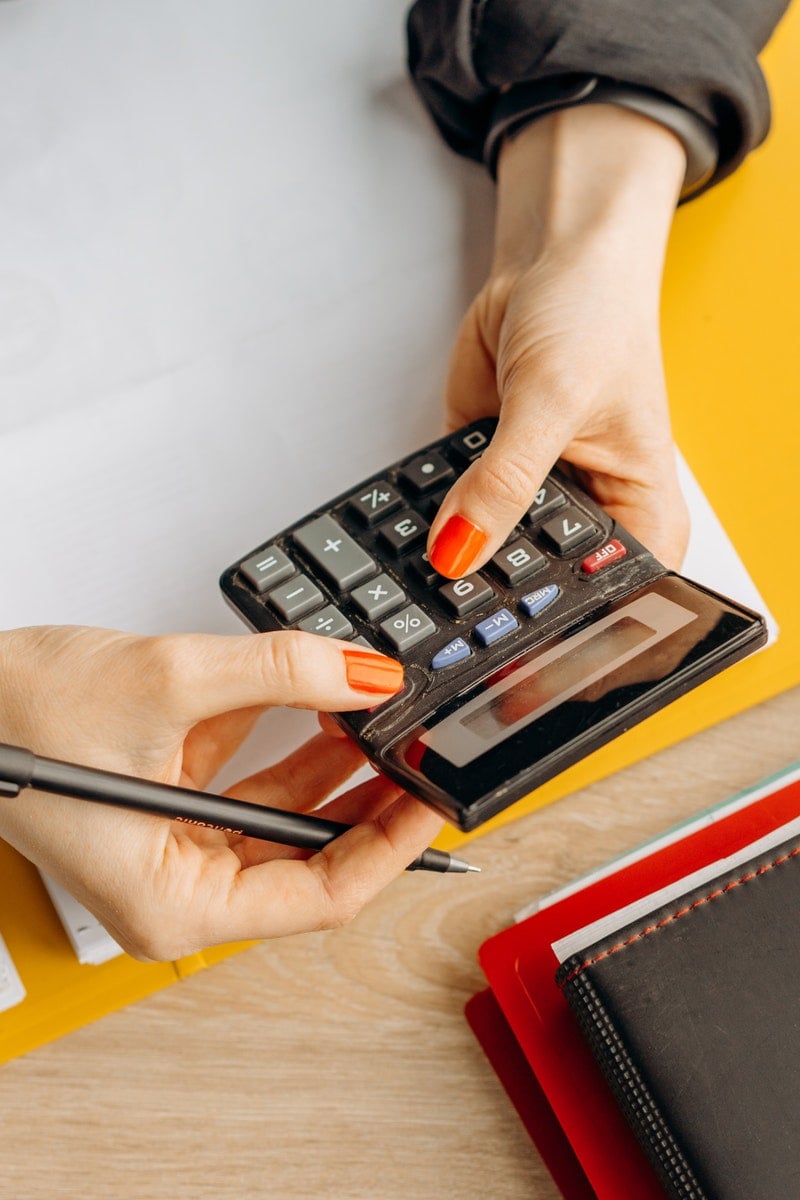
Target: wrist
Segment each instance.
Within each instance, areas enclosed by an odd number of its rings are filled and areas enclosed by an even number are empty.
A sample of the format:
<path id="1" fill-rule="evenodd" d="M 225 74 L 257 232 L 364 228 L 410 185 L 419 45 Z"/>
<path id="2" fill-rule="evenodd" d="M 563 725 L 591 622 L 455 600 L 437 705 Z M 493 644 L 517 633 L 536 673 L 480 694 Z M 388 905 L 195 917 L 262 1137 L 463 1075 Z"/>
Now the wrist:
<path id="1" fill-rule="evenodd" d="M 16 730 L 19 704 L 25 690 L 22 675 L 24 656 L 18 649 L 20 630 L 5 630 L 0 632 L 0 685 L 2 685 L 3 705 L 0 711 L 0 742 L 10 743 L 14 741 Z"/>
<path id="2" fill-rule="evenodd" d="M 541 117 L 504 144 L 499 158 L 497 215 L 493 275 L 516 274 L 551 254 L 573 258 L 587 252 L 601 261 L 609 259 L 659 282 L 668 234 L 685 175 L 686 157 L 682 144 L 670 130 L 640 114 L 614 105 L 569 108 Z"/>

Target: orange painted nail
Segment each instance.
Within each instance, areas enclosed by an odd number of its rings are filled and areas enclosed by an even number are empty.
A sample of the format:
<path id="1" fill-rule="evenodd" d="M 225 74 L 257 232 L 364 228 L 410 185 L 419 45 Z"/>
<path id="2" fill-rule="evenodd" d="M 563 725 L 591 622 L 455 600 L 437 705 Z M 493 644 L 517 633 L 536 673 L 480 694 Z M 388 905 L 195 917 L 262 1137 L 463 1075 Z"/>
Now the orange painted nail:
<path id="1" fill-rule="evenodd" d="M 343 651 L 348 685 L 356 691 L 372 694 L 388 695 L 396 693 L 403 687 L 404 677 L 403 667 L 400 663 L 381 654 L 347 647 Z"/>
<path id="2" fill-rule="evenodd" d="M 472 564 L 488 540 L 488 535 L 458 513 L 448 519 L 435 541 L 429 553 L 429 561 L 436 571 L 445 576 L 458 579 L 468 573 Z"/>

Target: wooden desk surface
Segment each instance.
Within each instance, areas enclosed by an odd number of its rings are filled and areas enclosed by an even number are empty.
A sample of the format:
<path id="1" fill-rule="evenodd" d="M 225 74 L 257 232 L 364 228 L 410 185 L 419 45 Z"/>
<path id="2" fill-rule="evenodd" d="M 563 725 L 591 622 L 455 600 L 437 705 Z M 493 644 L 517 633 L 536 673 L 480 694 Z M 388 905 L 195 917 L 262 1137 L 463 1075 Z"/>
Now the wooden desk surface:
<path id="1" fill-rule="evenodd" d="M 523 903 L 800 757 L 800 689 L 796 689 L 574 796 L 471 843 L 469 857 L 484 868 L 481 877 L 403 876 L 350 925 L 339 931 L 263 944 L 0 1069 L 0 1195 L 11 1200 L 48 1200 L 81 1197 L 127 1200 L 223 1200 L 245 1197 L 280 1197 L 284 1200 L 388 1200 L 456 1194 L 463 1200 L 558 1200 L 555 1189 L 465 1023 L 462 1005 L 483 983 L 475 958 L 480 941 L 506 924 Z"/>

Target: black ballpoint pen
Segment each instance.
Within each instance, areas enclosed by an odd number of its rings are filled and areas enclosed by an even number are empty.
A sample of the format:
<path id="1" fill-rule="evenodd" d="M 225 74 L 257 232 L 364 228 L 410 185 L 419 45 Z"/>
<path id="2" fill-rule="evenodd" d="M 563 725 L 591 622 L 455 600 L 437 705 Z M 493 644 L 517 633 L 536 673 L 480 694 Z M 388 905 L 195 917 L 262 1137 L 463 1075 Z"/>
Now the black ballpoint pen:
<path id="1" fill-rule="evenodd" d="M 315 816 L 262 806 L 225 797 L 38 756 L 23 748 L 0 743 L 0 796 L 17 796 L 22 788 L 31 787 L 42 791 L 144 812 L 203 827 L 216 829 L 297 847 L 319 850 L 352 827 Z M 445 852 L 428 848 L 405 868 L 457 873 L 480 872 L 479 868 Z"/>

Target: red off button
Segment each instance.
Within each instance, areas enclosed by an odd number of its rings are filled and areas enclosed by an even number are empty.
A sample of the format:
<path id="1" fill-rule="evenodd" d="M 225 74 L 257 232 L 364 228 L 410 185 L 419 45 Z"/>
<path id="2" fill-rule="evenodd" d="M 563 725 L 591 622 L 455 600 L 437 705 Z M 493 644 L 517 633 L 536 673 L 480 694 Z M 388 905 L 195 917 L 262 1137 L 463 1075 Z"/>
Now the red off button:
<path id="1" fill-rule="evenodd" d="M 622 559 L 627 555 L 627 549 L 619 540 L 612 539 L 585 559 L 581 565 L 581 570 L 588 574 L 593 574 Z"/>

